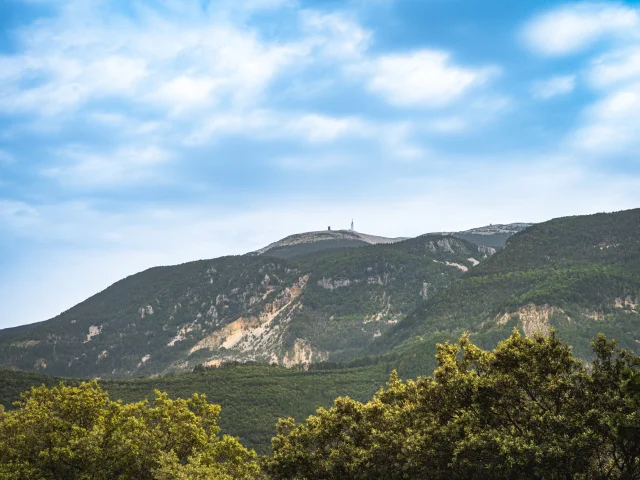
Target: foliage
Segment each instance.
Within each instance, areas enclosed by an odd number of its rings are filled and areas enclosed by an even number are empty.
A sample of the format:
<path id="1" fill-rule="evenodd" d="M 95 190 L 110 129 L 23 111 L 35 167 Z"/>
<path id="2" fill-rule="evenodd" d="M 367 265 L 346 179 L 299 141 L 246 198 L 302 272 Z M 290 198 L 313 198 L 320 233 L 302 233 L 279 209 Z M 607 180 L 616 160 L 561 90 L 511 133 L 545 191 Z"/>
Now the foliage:
<path id="1" fill-rule="evenodd" d="M 506 314 L 512 314 L 516 325 L 523 328 L 523 322 L 517 318 L 519 310 L 524 307 L 555 308 L 556 315 L 549 317 L 547 327 L 555 327 L 562 338 L 574 346 L 577 355 L 586 360 L 594 359 L 589 341 L 600 332 L 619 339 L 624 347 L 639 352 L 638 309 L 633 308 L 640 298 L 640 208 L 616 213 L 562 218 L 535 225 L 512 236 L 504 249 L 471 270 L 461 278 L 417 308 L 365 350 L 368 355 L 382 354 L 391 351 L 398 355 L 416 355 L 425 359 L 418 369 L 426 367 L 431 360 L 434 339 L 445 336 L 452 338 L 464 331 L 469 331 L 477 343 L 484 347 L 492 347 L 508 335 L 515 323 L 496 321 Z M 401 370 L 402 375 L 413 375 L 416 371 L 410 368 Z"/>
<path id="2" fill-rule="evenodd" d="M 0 479 L 14 480 L 57 479 L 128 479 L 132 480 L 182 478 L 246 479 L 255 478 L 258 471 L 254 452 L 246 449 L 234 438 L 225 435 L 220 439 L 217 422 L 221 407 L 207 403 L 205 396 L 194 394 L 189 400 L 170 400 L 167 394 L 156 391 L 154 403 L 144 401 L 127 405 L 110 401 L 108 396 L 95 381 L 82 383 L 78 386 L 38 387 L 24 394 L 17 410 L 0 413 Z"/>
<path id="3" fill-rule="evenodd" d="M 293 416 L 303 418 L 313 413 L 317 408 L 330 406 L 336 397 L 346 395 L 363 401 L 371 397 L 385 381 L 394 366 L 386 363 L 376 363 L 366 367 L 316 371 L 300 371 L 268 366 L 242 366 L 214 369 L 208 369 L 204 372 L 154 378 L 144 378 L 121 380 L 100 380 L 99 384 L 111 397 L 130 404 L 144 400 L 154 401 L 156 390 L 167 392 L 171 398 L 188 398 L 194 393 L 205 394 L 208 400 L 223 407 L 219 419 L 219 426 L 226 432 L 239 438 L 242 444 L 261 453 L 266 451 L 275 432 L 275 422 L 282 417 Z M 34 373 L 0 370 L 0 403 L 11 410 L 13 402 L 20 399 L 20 393 L 45 383 L 51 387 L 61 380 Z M 66 384 L 79 385 L 79 380 L 65 379 Z"/>
<path id="4" fill-rule="evenodd" d="M 34 325 L 0 331 L 0 366 L 25 370 L 37 370 L 53 375 L 80 377 L 127 378 L 192 370 L 195 365 L 213 360 L 272 361 L 274 356 L 282 361 L 287 352 L 292 356 L 295 343 L 300 338 L 313 348 L 315 359 L 343 361 L 356 357 L 380 334 L 424 301 L 425 283 L 428 297 L 445 288 L 463 274 L 462 270 L 445 262 L 471 267 L 469 256 L 481 261 L 483 253 L 477 246 L 453 237 L 434 235 L 420 237 L 389 245 L 378 245 L 340 250 L 332 249 L 291 260 L 251 255 L 225 257 L 151 269 L 126 278 L 53 319 Z M 270 325 L 276 330 L 262 331 L 266 353 L 240 349 L 205 348 L 191 351 L 198 342 L 211 336 L 238 319 L 257 319 L 277 311 Z M 284 299 L 300 278 L 308 275 L 308 280 L 295 301 L 286 308 Z M 327 288 L 323 280 L 340 282 L 338 288 Z"/>
<path id="5" fill-rule="evenodd" d="M 627 351 L 618 350 L 601 335 L 593 344 L 595 360 L 589 370 L 574 357 L 569 346 L 559 341 L 553 332 L 550 337 L 524 338 L 516 331 L 492 351 L 482 350 L 464 336 L 458 343 L 438 345 L 437 367 L 432 376 L 402 383 L 394 373 L 387 386 L 365 404 L 346 397 L 337 399 L 331 409 L 321 409 L 304 424 L 297 426 L 292 418 L 281 420 L 272 445 L 272 456 L 263 459 L 264 469 L 274 479 L 321 479 L 336 478 L 367 479 L 375 478 L 492 479 L 632 479 L 640 477 L 640 444 L 620 433 L 620 426 L 637 428 L 640 424 L 635 394 L 622 387 L 638 374 L 640 358 Z"/>
<path id="6" fill-rule="evenodd" d="M 50 375 L 113 378 L 164 373 L 176 362 L 183 361 L 198 340 L 243 315 L 250 315 L 279 294 L 299 278 L 300 273 L 288 262 L 271 258 L 246 256 L 231 256 L 210 260 L 197 261 L 174 266 L 152 268 L 126 278 L 52 319 L 38 324 L 0 331 L 0 366 L 29 370 L 38 369 Z M 185 339 L 169 346 L 180 330 L 187 325 L 198 337 L 183 335 Z M 249 306 L 249 299 L 254 295 L 261 301 Z M 272 280 L 268 283 L 263 283 L 266 274 Z M 92 326 L 94 335 L 89 337 Z"/>

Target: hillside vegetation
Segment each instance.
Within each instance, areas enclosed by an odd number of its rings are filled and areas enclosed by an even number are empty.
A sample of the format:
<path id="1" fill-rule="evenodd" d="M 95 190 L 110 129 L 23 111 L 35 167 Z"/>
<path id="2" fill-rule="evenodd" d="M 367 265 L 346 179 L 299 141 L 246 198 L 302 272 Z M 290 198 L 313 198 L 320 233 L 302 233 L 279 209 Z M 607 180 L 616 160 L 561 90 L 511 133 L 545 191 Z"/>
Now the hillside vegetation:
<path id="1" fill-rule="evenodd" d="M 265 453 L 275 432 L 275 424 L 279 418 L 291 416 L 302 419 L 313 413 L 318 407 L 329 407 L 335 398 L 346 395 L 361 401 L 368 399 L 384 384 L 393 368 L 391 364 L 381 363 L 372 366 L 331 370 L 318 370 L 308 371 L 266 366 L 233 366 L 153 379 L 103 380 L 98 383 L 114 399 L 120 399 L 128 403 L 155 398 L 154 389 L 166 392 L 173 398 L 188 398 L 194 393 L 205 394 L 208 400 L 222 406 L 219 423 L 224 432 L 239 437 L 243 444 Z M 0 405 L 12 409 L 12 403 L 20 400 L 20 394 L 35 386 L 45 385 L 51 388 L 62 381 L 69 385 L 80 385 L 81 379 L 65 379 L 36 373 L 7 370 L 0 370 Z"/>
<path id="2" fill-rule="evenodd" d="M 505 248 L 419 307 L 370 347 L 369 353 L 378 354 L 393 351 L 413 360 L 402 365 L 401 372 L 409 377 L 431 366 L 435 340 L 454 338 L 464 331 L 470 331 L 475 341 L 486 347 L 494 346 L 498 340 L 506 337 L 514 326 L 520 327 L 525 333 L 548 332 L 551 327 L 556 328 L 559 335 L 573 346 L 577 355 L 587 360 L 591 359 L 590 340 L 600 332 L 618 340 L 623 347 L 638 351 L 640 344 L 640 317 L 638 307 L 640 292 L 640 209 L 615 213 L 562 218 L 535 225 L 511 237 Z"/>
<path id="3" fill-rule="evenodd" d="M 432 376 L 402 382 L 393 371 L 387 385 L 365 403 L 349 397 L 338 397 L 330 409 L 322 408 L 300 425 L 291 417 L 277 421 L 277 434 L 267 455 L 259 459 L 235 438 L 219 433 L 220 407 L 201 394 L 182 394 L 186 399 L 173 399 L 165 392 L 155 391 L 150 400 L 124 404 L 112 401 L 119 385 L 138 400 L 145 395 L 147 385 L 135 380 L 101 383 L 111 391 L 111 399 L 97 382 L 33 388 L 9 412 L 0 407 L 0 480 L 32 480 L 37 478 L 149 480 L 266 479 L 399 479 L 403 478 L 454 479 L 527 479 L 556 478 L 631 480 L 640 476 L 640 356 L 618 349 L 602 335 L 593 342 L 593 362 L 587 369 L 553 333 L 525 338 L 517 330 L 493 351 L 481 350 L 466 337 L 438 346 L 437 367 Z M 305 373 L 319 384 L 323 375 Z M 235 367 L 234 378 L 246 367 Z M 143 385 L 139 391 L 131 385 Z"/>
<path id="4" fill-rule="evenodd" d="M 640 357 L 618 350 L 601 335 L 593 344 L 593 362 L 589 370 L 573 356 L 571 348 L 552 335 L 526 338 L 516 332 L 492 351 L 481 350 L 465 336 L 457 343 L 438 345 L 438 366 L 433 375 L 404 383 L 393 375 L 387 386 L 365 404 L 350 398 L 338 398 L 331 409 L 322 409 L 300 426 L 291 417 L 278 422 L 278 436 L 273 440 L 272 455 L 264 460 L 264 468 L 272 479 L 388 479 L 419 478 L 439 480 L 495 479 L 640 479 Z"/>
<path id="5" fill-rule="evenodd" d="M 247 445 L 265 452 L 278 417 L 304 418 L 320 406 L 328 406 L 335 397 L 347 395 L 360 402 L 370 398 L 394 368 L 405 380 L 424 375 L 436 368 L 436 344 L 454 341 L 467 331 L 473 343 L 482 348 L 493 348 L 516 328 L 528 336 L 552 332 L 571 345 L 573 355 L 590 365 L 597 359 L 590 342 L 602 332 L 633 353 L 640 347 L 640 209 L 615 213 L 557 219 L 531 227 L 513 236 L 504 249 L 489 257 L 492 251 L 450 236 L 429 235 L 392 244 L 317 252 L 290 261 L 259 256 L 231 257 L 151 270 L 128 278 L 50 322 L 0 332 L 0 356 L 4 365 L 70 375 L 136 376 L 163 372 L 161 377 L 100 381 L 111 396 L 130 402 L 153 397 L 156 388 L 178 398 L 201 392 L 223 407 L 219 425 Z M 275 312 L 272 325 L 278 326 L 279 364 L 310 343 L 313 363 L 289 362 L 290 370 L 268 365 L 273 357 L 256 350 L 223 347 L 228 338 L 218 334 L 238 319 L 263 318 L 264 312 Z M 58 379 L 33 373 L 0 370 L 0 399 L 6 407 L 24 390 L 35 384 L 54 385 Z M 103 326 L 91 336 L 94 311 L 102 312 Z M 213 306 L 218 314 L 219 327 L 210 324 L 214 315 L 204 316 Z M 213 334 L 219 342 L 192 349 Z M 235 361 L 261 361 L 262 365 L 233 366 Z M 158 351 L 142 362 L 151 345 L 157 345 Z M 199 373 L 175 374 L 196 367 Z M 167 346 L 179 333 L 184 337 Z"/>
<path id="6" fill-rule="evenodd" d="M 51 320 L 34 325 L 0 331 L 0 366 L 73 377 L 123 378 L 189 371 L 199 364 L 216 366 L 229 361 L 275 363 L 289 367 L 324 361 L 344 361 L 360 355 L 373 341 L 424 301 L 446 287 L 494 251 L 453 237 L 436 235 L 419 237 L 401 242 L 319 252 L 292 260 L 250 255 L 199 261 L 176 266 L 153 268 L 123 280 Z"/>

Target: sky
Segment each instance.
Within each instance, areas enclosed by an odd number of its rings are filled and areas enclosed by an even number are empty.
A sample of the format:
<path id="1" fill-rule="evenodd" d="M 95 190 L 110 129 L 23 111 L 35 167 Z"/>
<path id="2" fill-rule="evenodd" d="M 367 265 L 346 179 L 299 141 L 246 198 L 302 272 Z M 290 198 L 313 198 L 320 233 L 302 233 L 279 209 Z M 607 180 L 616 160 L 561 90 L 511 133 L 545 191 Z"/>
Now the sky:
<path id="1" fill-rule="evenodd" d="M 456 231 L 493 223 L 536 222 L 563 216 L 640 207 L 640 6 L 637 2 L 569 3 L 553 1 L 469 0 L 1 0 L 0 5 L 0 328 L 49 319 L 122 278 L 150 267 L 249 252 L 294 232 L 347 228 L 354 217 L 356 231 L 385 236 L 413 236 L 435 231 Z"/>

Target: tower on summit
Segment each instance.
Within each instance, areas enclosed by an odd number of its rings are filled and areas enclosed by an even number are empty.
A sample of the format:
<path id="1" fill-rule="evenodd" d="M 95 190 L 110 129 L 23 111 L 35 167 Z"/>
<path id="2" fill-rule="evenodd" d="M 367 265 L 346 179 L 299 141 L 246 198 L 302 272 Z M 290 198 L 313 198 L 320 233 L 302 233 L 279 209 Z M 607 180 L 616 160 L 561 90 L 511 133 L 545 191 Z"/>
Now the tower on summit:
<path id="1" fill-rule="evenodd" d="M 352 220 L 350 230 L 351 231 L 353 232 L 354 230 L 354 222 L 352 218 Z"/>

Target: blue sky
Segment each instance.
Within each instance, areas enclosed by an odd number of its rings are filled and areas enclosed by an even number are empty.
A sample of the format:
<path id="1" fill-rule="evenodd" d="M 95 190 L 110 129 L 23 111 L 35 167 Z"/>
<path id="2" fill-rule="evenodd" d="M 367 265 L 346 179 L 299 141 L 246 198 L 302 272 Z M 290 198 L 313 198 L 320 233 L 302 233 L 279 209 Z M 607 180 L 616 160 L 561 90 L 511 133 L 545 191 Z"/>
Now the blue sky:
<path id="1" fill-rule="evenodd" d="M 515 221 L 540 221 L 559 216 L 639 207 L 640 201 L 640 8 L 636 2 L 581 3 L 456 0 L 244 0 L 195 1 L 5 0 L 0 4 L 0 328 L 50 318 L 117 280 L 147 267 L 248 252 L 294 232 L 345 227 L 354 216 L 357 231 L 388 236 L 404 236 Z"/>

